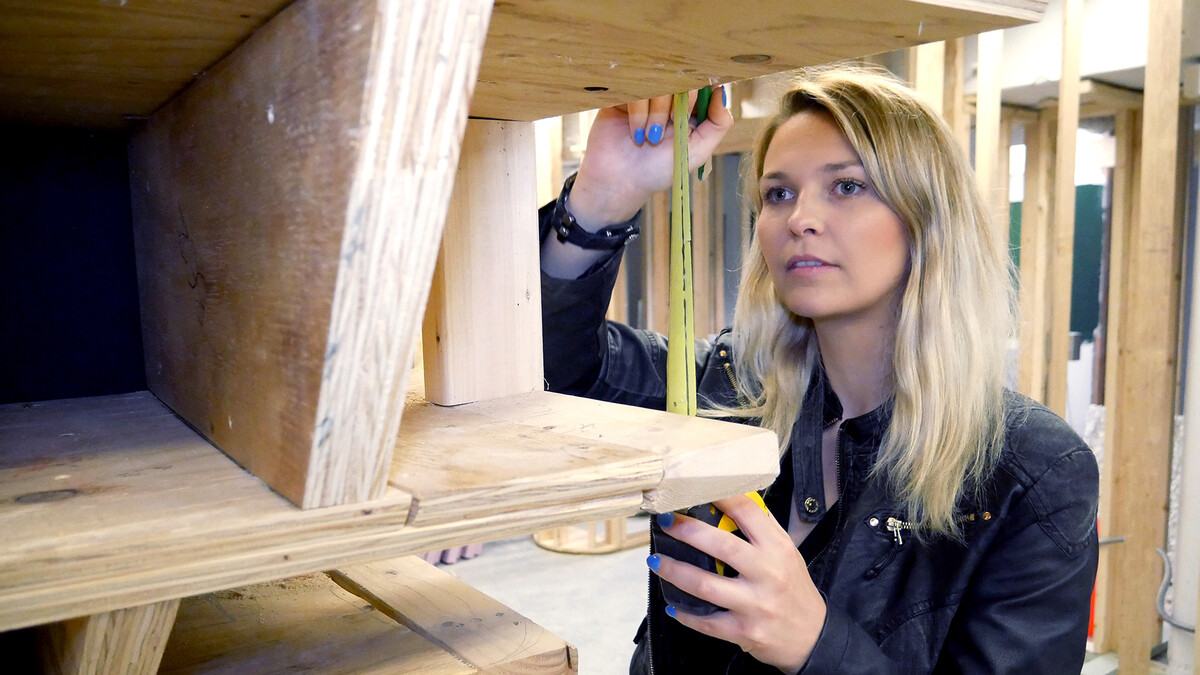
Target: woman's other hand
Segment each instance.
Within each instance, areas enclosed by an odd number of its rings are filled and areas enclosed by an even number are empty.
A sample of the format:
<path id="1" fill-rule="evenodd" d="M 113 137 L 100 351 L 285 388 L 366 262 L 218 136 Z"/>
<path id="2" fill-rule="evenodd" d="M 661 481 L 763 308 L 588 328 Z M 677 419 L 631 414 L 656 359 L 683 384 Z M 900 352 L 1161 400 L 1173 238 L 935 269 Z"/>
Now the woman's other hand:
<path id="1" fill-rule="evenodd" d="M 688 517 L 676 515 L 666 531 L 672 536 L 720 560 L 739 571 L 737 578 L 729 578 L 710 573 L 689 564 L 658 555 L 658 575 L 681 590 L 728 610 L 705 616 L 690 615 L 682 611 L 674 611 L 675 619 L 692 629 L 735 644 L 761 662 L 778 667 L 785 672 L 796 672 L 805 664 L 822 630 L 826 613 L 825 602 L 809 576 L 805 562 L 788 535 L 773 518 L 746 496 L 738 496 L 713 503 L 735 521 L 747 540 Z"/>

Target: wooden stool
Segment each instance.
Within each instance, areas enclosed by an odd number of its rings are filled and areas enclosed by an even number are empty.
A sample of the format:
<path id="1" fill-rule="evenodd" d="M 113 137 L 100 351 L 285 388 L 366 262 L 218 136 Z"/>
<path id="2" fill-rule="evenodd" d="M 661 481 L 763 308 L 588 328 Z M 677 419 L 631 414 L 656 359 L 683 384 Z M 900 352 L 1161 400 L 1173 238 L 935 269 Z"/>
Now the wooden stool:
<path id="1" fill-rule="evenodd" d="M 629 531 L 627 525 L 629 518 L 619 517 L 583 525 L 569 526 L 534 533 L 533 538 L 536 544 L 544 549 L 557 552 L 579 554 L 595 554 L 610 553 L 637 547 L 649 546 L 649 529 Z"/>

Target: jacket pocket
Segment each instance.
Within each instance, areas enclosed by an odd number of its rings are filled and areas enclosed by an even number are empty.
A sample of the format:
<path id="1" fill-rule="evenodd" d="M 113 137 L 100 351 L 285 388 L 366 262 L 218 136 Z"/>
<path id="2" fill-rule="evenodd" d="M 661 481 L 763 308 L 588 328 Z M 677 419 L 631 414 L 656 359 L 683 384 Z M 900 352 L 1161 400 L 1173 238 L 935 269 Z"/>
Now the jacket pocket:
<path id="1" fill-rule="evenodd" d="M 876 558 L 863 574 L 863 578 L 867 580 L 876 578 L 889 565 L 894 561 L 897 555 L 903 547 L 913 540 L 913 531 L 914 525 L 895 513 L 886 511 L 880 511 L 867 516 L 863 522 L 870 529 L 876 538 L 889 540 L 885 546 L 885 550 Z"/>

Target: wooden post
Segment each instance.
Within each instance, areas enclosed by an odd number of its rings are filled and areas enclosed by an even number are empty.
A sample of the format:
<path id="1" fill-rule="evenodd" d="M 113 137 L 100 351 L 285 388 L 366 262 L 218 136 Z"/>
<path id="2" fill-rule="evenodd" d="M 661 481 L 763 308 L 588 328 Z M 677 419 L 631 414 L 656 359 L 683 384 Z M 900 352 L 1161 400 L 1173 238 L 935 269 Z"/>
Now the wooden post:
<path id="1" fill-rule="evenodd" d="M 1182 0 L 1151 0 L 1149 4 L 1149 50 L 1145 73 L 1144 116 L 1142 122 L 1142 159 L 1137 217 L 1128 241 L 1129 273 L 1122 302 L 1121 344 L 1115 395 L 1108 402 L 1106 432 L 1115 434 L 1113 455 L 1105 460 L 1109 470 L 1115 472 L 1110 531 L 1126 537 L 1111 557 L 1119 583 L 1111 585 L 1110 609 L 1119 615 L 1114 632 L 1122 673 L 1147 673 L 1149 650 L 1159 641 L 1159 623 L 1154 603 L 1161 575 L 1161 564 L 1154 549 L 1165 540 L 1165 518 L 1175 405 L 1179 241 L 1176 206 Z"/>
<path id="2" fill-rule="evenodd" d="M 1020 346 L 1018 360 L 1018 390 L 1036 400 L 1044 402 L 1046 394 L 1046 374 L 1049 315 L 1049 299 L 1050 221 L 1053 210 L 1052 174 L 1055 163 L 1054 109 L 1040 110 L 1034 123 L 1025 126 L 1026 160 L 1024 198 L 1022 209 L 1020 275 Z"/>
<path id="3" fill-rule="evenodd" d="M 454 405 L 518 393 L 543 390 L 539 272 L 536 227 L 536 160 L 532 123 L 472 119 L 468 124 L 425 318 L 423 346 L 427 400 L 440 405 Z M 497 274 L 480 274 L 486 269 L 497 270 Z"/>
<path id="4" fill-rule="evenodd" d="M 1080 48 L 1082 33 L 1082 0 L 1065 0 L 1063 7 L 1063 27 L 1062 74 L 1059 85 L 1057 112 L 1056 157 L 1054 180 L 1054 208 L 1052 222 L 1052 250 L 1050 266 L 1050 338 L 1048 350 L 1046 405 L 1060 416 L 1066 418 L 1066 396 L 1067 365 L 1070 354 L 1070 318 L 1074 244 L 1075 196 L 1075 153 L 1080 101 Z"/>
<path id="5" fill-rule="evenodd" d="M 297 0 L 137 129 L 130 142 L 131 185 L 147 378 L 151 390 L 209 440 L 294 503 L 309 508 L 375 499 L 384 494 L 417 334 L 428 293 L 466 117 L 487 30 L 492 0 L 468 0 L 458 3 L 404 3 L 387 0 Z"/>
<path id="6" fill-rule="evenodd" d="M 1129 251 L 1132 244 L 1130 238 L 1138 209 L 1137 202 L 1141 143 L 1140 112 L 1125 109 L 1115 115 L 1116 154 L 1114 167 L 1108 266 L 1107 321 L 1105 327 L 1105 403 L 1106 419 L 1101 469 L 1100 536 L 1106 538 L 1118 536 L 1111 517 L 1104 515 L 1114 513 L 1114 497 L 1118 476 L 1118 465 L 1112 459 L 1115 455 L 1117 413 L 1113 406 L 1118 397 L 1118 369 L 1123 340 L 1122 327 L 1125 323 L 1125 287 L 1131 278 Z M 1096 588 L 1093 643 L 1097 652 L 1103 653 L 1115 650 L 1119 616 L 1111 608 L 1118 581 L 1114 566 L 1115 544 L 1101 549 Z"/>
<path id="7" fill-rule="evenodd" d="M 915 46 L 906 50 L 908 79 L 914 90 L 940 114 L 944 112 L 945 98 L 945 90 L 946 42 L 934 42 Z"/>
<path id="8" fill-rule="evenodd" d="M 944 92 L 943 115 L 965 152 L 970 146 L 970 115 L 967 109 L 964 91 L 965 75 L 964 55 L 965 49 L 965 39 L 960 37 L 952 40 L 947 40 L 944 44 L 945 59 L 944 64 Z"/>
<path id="9" fill-rule="evenodd" d="M 181 601 L 177 599 L 158 603 L 87 616 L 39 627 L 44 671 L 56 675 L 153 675 L 158 669 Z"/>
<path id="10" fill-rule="evenodd" d="M 1003 31 L 992 31 L 978 35 L 978 67 L 975 136 L 975 169 L 981 190 L 996 221 L 996 236 L 1007 240 L 1007 214 L 1000 214 L 996 205 L 1000 198 L 997 194 L 1003 191 L 1001 187 L 1001 165 L 999 156 L 1001 149 L 1001 99 L 1003 52 Z"/>

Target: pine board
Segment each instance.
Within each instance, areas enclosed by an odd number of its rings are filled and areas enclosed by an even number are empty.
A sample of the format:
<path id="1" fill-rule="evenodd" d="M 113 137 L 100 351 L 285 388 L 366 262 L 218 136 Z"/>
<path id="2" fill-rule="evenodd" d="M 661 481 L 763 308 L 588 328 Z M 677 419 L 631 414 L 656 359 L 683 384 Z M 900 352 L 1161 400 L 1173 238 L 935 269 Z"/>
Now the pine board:
<path id="1" fill-rule="evenodd" d="M 854 3 L 783 0 L 758 1 L 753 12 L 741 3 L 650 3 L 622 0 L 582 3 L 571 0 L 513 0 L 496 4 L 472 116 L 528 121 L 701 86 L 712 81 L 727 82 L 844 58 L 863 56 L 1035 21 L 1044 13 L 1045 0 L 866 0 Z M 287 5 L 284 0 L 55 0 L 0 0 L 0 120 L 117 128 L 150 115 Z M 770 61 L 741 64 L 731 58 L 767 49 Z"/>

